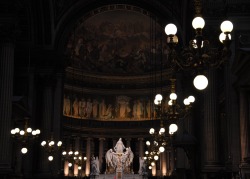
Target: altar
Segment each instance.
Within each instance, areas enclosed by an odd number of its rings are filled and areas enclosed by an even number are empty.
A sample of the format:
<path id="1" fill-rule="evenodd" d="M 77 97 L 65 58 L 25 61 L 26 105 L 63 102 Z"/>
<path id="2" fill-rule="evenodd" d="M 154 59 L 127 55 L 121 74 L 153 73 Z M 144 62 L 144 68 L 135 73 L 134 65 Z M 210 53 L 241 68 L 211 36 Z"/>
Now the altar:
<path id="1" fill-rule="evenodd" d="M 143 179 L 143 177 L 142 175 L 136 174 L 124 174 L 122 178 L 125 179 Z M 95 179 L 115 179 L 116 175 L 117 174 L 100 174 L 100 175 L 95 177 Z M 144 178 L 145 179 L 145 176 Z"/>
<path id="2" fill-rule="evenodd" d="M 134 174 L 133 167 L 133 163 L 134 155 L 130 147 L 125 147 L 123 143 L 121 138 L 120 138 L 113 149 L 112 148 L 107 151 L 105 156 L 106 162 L 106 167 L 105 174 L 100 174 L 98 163 L 100 162 L 95 162 L 96 159 L 93 158 L 92 163 L 90 178 L 93 179 L 138 179 L 147 178 L 146 172 L 142 172 L 145 167 L 142 163 L 141 161 L 140 163 L 140 167 L 139 174 Z"/>

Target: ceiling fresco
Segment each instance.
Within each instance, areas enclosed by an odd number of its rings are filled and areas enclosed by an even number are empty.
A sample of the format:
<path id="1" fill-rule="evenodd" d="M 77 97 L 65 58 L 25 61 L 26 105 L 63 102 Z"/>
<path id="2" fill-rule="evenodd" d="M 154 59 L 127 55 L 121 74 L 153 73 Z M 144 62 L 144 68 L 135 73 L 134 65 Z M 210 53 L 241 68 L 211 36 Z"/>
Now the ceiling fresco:
<path id="1" fill-rule="evenodd" d="M 97 13 L 87 18 L 80 19 L 72 33 L 68 42 L 67 49 L 71 54 L 71 67 L 79 68 L 85 72 L 96 73 L 100 73 L 122 75 L 140 75 L 145 74 L 153 70 L 159 70 L 162 65 L 165 69 L 168 65 L 167 62 L 168 50 L 165 41 L 164 29 L 154 20 L 149 15 L 136 11 L 121 9 L 117 10 L 108 10 L 103 12 Z"/>

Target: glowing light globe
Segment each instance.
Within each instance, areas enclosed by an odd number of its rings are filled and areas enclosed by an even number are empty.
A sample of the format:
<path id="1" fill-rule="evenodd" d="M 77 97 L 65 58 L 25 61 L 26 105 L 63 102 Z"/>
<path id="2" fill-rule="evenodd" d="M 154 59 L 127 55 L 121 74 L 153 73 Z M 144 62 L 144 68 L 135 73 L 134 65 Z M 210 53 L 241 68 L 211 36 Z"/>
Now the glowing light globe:
<path id="1" fill-rule="evenodd" d="M 24 146 L 21 150 L 22 155 L 23 154 L 26 154 L 28 151 L 29 150 L 25 147 Z"/>
<path id="2" fill-rule="evenodd" d="M 226 38 L 226 34 L 222 32 L 219 37 L 220 42 L 223 43 L 223 42 Z M 231 40 L 231 35 L 229 33 L 228 36 L 229 40 Z"/>
<path id="3" fill-rule="evenodd" d="M 226 32 L 230 33 L 233 29 L 233 25 L 231 21 L 225 20 L 227 21 L 224 21 L 222 22 L 220 27 L 221 31 L 225 33 Z"/>
<path id="4" fill-rule="evenodd" d="M 169 134 L 173 134 L 174 133 L 178 130 L 178 126 L 175 124 L 171 124 L 169 127 Z"/>
<path id="5" fill-rule="evenodd" d="M 204 90 L 208 85 L 208 78 L 207 80 L 206 76 L 202 75 L 198 75 L 194 78 L 193 83 L 196 89 L 200 90 Z"/>
<path id="6" fill-rule="evenodd" d="M 177 98 L 177 97 L 176 93 L 171 93 L 170 96 L 171 101 L 172 100 L 176 100 Z"/>
<path id="7" fill-rule="evenodd" d="M 166 151 L 165 150 L 165 149 L 162 145 L 160 148 L 159 146 L 159 151 L 162 152 Z"/>
<path id="8" fill-rule="evenodd" d="M 48 159 L 49 161 L 53 161 L 53 156 L 49 156 Z"/>
<path id="9" fill-rule="evenodd" d="M 197 17 L 193 19 L 192 24 L 193 28 L 195 29 L 200 28 L 200 29 L 204 28 L 205 24 L 205 22 L 203 18 L 201 17 Z"/>
<path id="10" fill-rule="evenodd" d="M 175 24 L 169 23 L 171 24 L 167 24 L 165 28 L 165 33 L 168 35 L 175 35 L 177 32 L 177 26 L 176 28 Z"/>

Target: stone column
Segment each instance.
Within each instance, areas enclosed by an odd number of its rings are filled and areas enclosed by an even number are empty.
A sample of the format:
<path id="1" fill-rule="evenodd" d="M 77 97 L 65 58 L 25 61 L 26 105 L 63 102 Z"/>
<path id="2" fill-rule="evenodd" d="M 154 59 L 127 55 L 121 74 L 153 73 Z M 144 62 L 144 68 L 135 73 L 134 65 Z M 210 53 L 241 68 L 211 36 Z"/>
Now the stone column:
<path id="1" fill-rule="evenodd" d="M 218 144 L 218 133 L 217 128 L 218 118 L 217 99 L 218 101 L 217 94 L 216 73 L 216 71 L 211 69 L 208 72 L 208 77 L 209 83 L 207 89 L 205 89 L 204 94 L 204 125 L 203 123 L 204 129 L 204 134 L 203 132 L 204 137 L 203 142 L 204 140 L 204 172 L 217 172 L 219 169 Z"/>
<path id="2" fill-rule="evenodd" d="M 247 178 L 250 176 L 246 177 L 246 175 L 250 175 L 250 166 L 248 162 L 247 164 L 247 159 L 249 163 L 250 157 L 250 146 L 249 148 L 250 140 L 250 134 L 249 129 L 250 125 L 249 116 L 249 97 L 246 91 L 240 91 L 240 132 L 240 137 L 241 155 L 241 163 L 240 168 L 242 173 L 242 177 L 245 178 L 245 177 Z"/>
<path id="3" fill-rule="evenodd" d="M 171 150 L 167 150 L 166 153 L 166 159 L 167 163 L 166 161 L 167 167 L 167 176 L 170 176 L 173 170 L 174 164 L 172 164 L 174 160 L 172 153 L 173 155 L 173 151 Z"/>
<path id="4" fill-rule="evenodd" d="M 64 176 L 69 176 L 70 173 L 70 169 L 68 165 L 69 165 L 69 161 L 68 160 L 64 160 Z M 69 151 L 71 148 L 70 143 L 70 139 L 68 138 L 64 141 L 66 142 L 62 145 L 66 146 L 65 151 L 69 152 Z"/>
<path id="5" fill-rule="evenodd" d="M 12 109 L 13 84 L 13 80 L 14 58 L 14 43 L 12 39 L 7 39 L 7 34 L 2 34 L 2 31 L 5 25 L 1 24 L 1 32 L 0 53 L 0 147 L 0 174 L 1 172 L 0 177 L 3 176 L 11 171 L 11 163 L 10 136 Z M 6 29 L 6 31 L 10 30 L 11 29 Z"/>
<path id="6" fill-rule="evenodd" d="M 89 176 L 90 174 L 90 166 L 91 152 L 91 138 L 87 138 L 86 151 L 86 156 L 87 158 L 86 163 L 86 167 L 85 172 L 86 176 Z"/>
<path id="7" fill-rule="evenodd" d="M 44 73 L 42 78 L 43 90 L 43 97 L 41 115 L 42 115 L 41 132 L 41 136 L 42 140 L 47 140 L 51 138 L 52 119 L 53 105 L 53 90 L 52 85 L 53 87 L 54 82 L 53 78 L 49 75 L 48 76 L 49 72 L 42 72 Z M 51 167 L 49 167 L 48 155 L 47 155 L 45 150 L 43 149 L 40 150 L 39 169 L 39 174 L 37 174 L 41 177 L 42 176 L 46 177 L 51 175 L 52 170 Z"/>
<path id="8" fill-rule="evenodd" d="M 144 157 L 144 139 L 142 138 L 138 138 L 139 142 L 139 157 Z"/>
<path id="9" fill-rule="evenodd" d="M 99 166 L 100 172 L 103 172 L 102 166 L 103 162 L 104 152 L 104 144 L 105 138 L 99 138 Z"/>
<path id="10" fill-rule="evenodd" d="M 248 98 L 246 92 L 241 91 L 240 94 L 240 135 L 241 153 L 241 163 L 244 163 L 244 159 L 248 157 L 249 151 L 249 135 L 250 133 L 248 129 L 249 129 L 249 125 L 248 118 L 249 120 L 248 105 Z"/>
<path id="11" fill-rule="evenodd" d="M 167 170 L 166 155 L 166 151 L 165 151 L 160 154 L 160 159 L 161 169 L 160 167 L 161 174 L 162 176 L 166 176 L 167 174 Z"/>
<path id="12" fill-rule="evenodd" d="M 80 151 L 79 147 L 80 149 L 79 145 L 80 147 L 80 139 L 78 136 L 75 140 L 75 151 L 78 151 L 80 156 L 80 153 L 81 155 Z M 74 167 L 73 172 L 74 176 L 78 176 L 78 164 L 74 163 Z"/>

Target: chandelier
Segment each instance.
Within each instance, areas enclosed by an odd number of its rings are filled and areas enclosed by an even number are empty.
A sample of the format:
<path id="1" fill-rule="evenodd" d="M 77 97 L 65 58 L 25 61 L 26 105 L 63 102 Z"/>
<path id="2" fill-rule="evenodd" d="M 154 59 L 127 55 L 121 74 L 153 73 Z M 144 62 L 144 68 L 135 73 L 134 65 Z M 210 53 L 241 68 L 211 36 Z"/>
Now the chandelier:
<path id="1" fill-rule="evenodd" d="M 55 142 L 57 141 L 53 140 L 53 138 L 51 135 L 51 139 L 46 141 L 45 140 L 41 142 L 42 149 L 43 147 L 48 154 L 48 159 L 49 161 L 53 161 L 55 153 L 60 149 L 62 145 L 62 141 Z M 57 143 L 56 145 L 54 144 Z"/>
<path id="2" fill-rule="evenodd" d="M 38 129 L 34 130 L 30 127 L 28 126 L 28 122 L 29 118 L 27 117 L 25 117 L 24 120 L 25 124 L 23 129 L 21 129 L 17 127 L 13 129 L 11 129 L 11 133 L 12 137 L 16 139 L 21 145 L 21 152 L 22 154 L 26 154 L 28 152 L 28 148 L 27 148 L 30 143 L 39 136 L 40 132 L 40 130 Z"/>
<path id="3" fill-rule="evenodd" d="M 175 91 L 176 89 L 175 85 L 176 79 L 170 79 L 170 93 L 169 98 L 164 99 L 165 103 L 164 104 L 167 102 L 167 106 L 163 105 L 163 97 L 161 94 L 157 94 L 154 99 L 155 109 L 157 117 L 156 118 L 160 119 L 160 128 L 158 132 L 155 128 L 151 128 L 149 131 L 150 135 L 151 135 L 150 140 L 146 141 L 146 145 L 148 149 L 145 153 L 144 159 L 147 163 L 149 167 L 149 169 L 153 169 L 151 168 L 156 165 L 156 161 L 159 159 L 160 153 L 164 152 L 167 148 L 171 148 L 172 138 L 172 136 L 178 129 L 177 123 L 178 119 L 187 117 L 190 112 L 190 111 L 192 104 L 195 100 L 194 96 L 189 96 L 183 100 L 183 105 L 179 104 L 179 101 L 177 101 L 177 95 Z M 165 126 L 168 126 L 169 130 L 169 132 L 165 134 Z"/>
<path id="4" fill-rule="evenodd" d="M 202 36 L 202 31 L 205 25 L 205 21 L 201 15 L 201 3 L 199 0 L 195 0 L 195 5 L 196 17 L 192 20 L 192 25 L 195 30 L 195 35 L 194 39 L 189 42 L 189 46 L 187 47 L 179 54 L 175 51 L 175 47 L 178 42 L 178 38 L 176 35 L 177 31 L 177 27 L 173 23 L 167 24 L 165 28 L 165 32 L 167 36 L 167 42 L 170 48 L 169 58 L 174 67 L 179 69 L 192 71 L 197 75 L 193 81 L 194 86 L 199 90 L 202 90 L 206 88 L 208 84 L 208 79 L 204 74 L 206 69 L 210 67 L 213 68 L 218 68 L 227 61 L 231 54 L 230 48 L 231 40 L 231 33 L 233 29 L 233 24 L 228 20 L 221 23 L 220 28 L 222 32 L 219 36 L 219 41 L 223 44 L 223 48 L 212 48 L 210 42 Z"/>
<path id="5" fill-rule="evenodd" d="M 83 156 L 81 151 L 75 150 L 77 151 L 74 151 L 71 149 L 67 151 L 65 149 L 62 153 L 62 159 L 63 161 L 68 163 L 68 167 L 71 167 L 75 165 L 77 166 L 78 170 L 82 170 L 84 163 L 85 161 L 86 163 L 87 157 Z"/>

